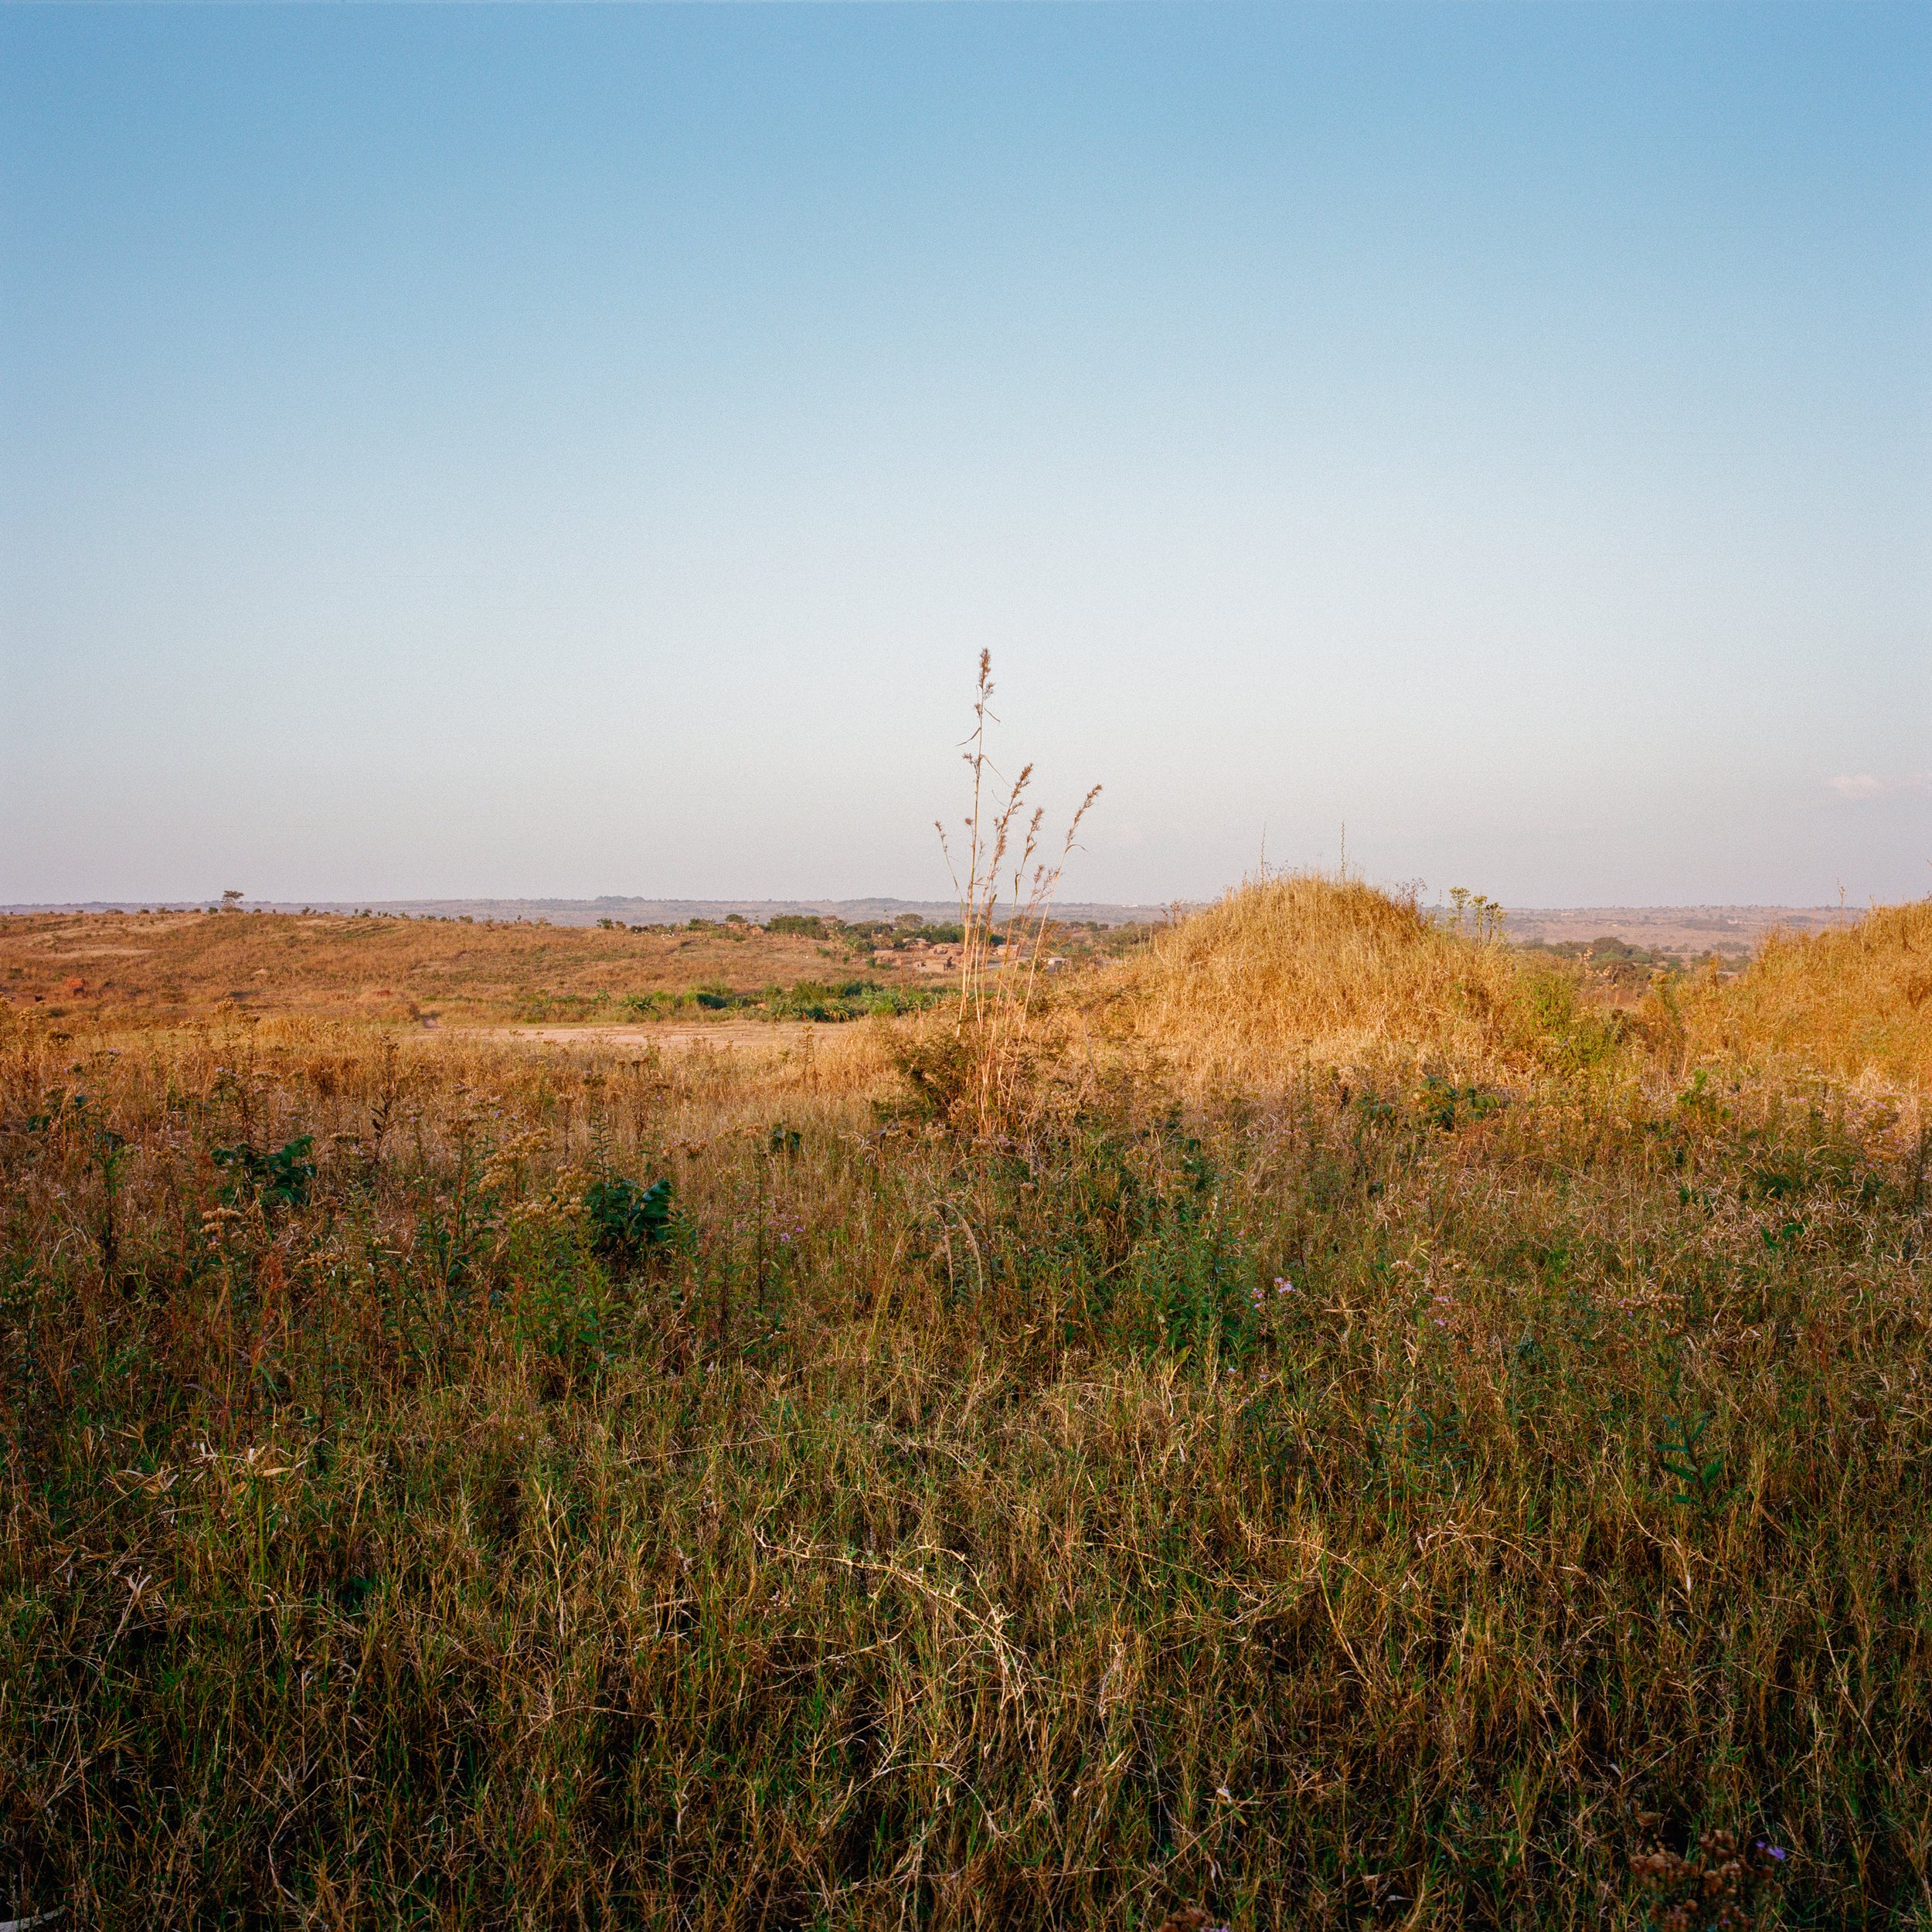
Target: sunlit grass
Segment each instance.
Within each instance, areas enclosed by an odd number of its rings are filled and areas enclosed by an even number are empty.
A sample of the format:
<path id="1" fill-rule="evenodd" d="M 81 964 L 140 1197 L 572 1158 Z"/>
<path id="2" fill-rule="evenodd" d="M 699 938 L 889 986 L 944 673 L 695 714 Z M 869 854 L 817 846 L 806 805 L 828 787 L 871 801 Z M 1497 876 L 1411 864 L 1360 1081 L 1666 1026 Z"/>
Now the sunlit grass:
<path id="1" fill-rule="evenodd" d="M 1783 1852 L 1753 1908 L 1767 1923 L 1892 1924 L 1923 1910 L 1929 1846 L 1926 1172 L 1910 1084 L 1851 1094 L 1689 1017 L 1604 1029 L 1484 946 L 1310 886 L 1175 934 L 1149 966 L 1097 972 L 1031 1016 L 1030 1097 L 1005 1131 L 950 1129 L 903 1076 L 917 1022 L 863 1020 L 754 1053 L 546 1051 L 320 1020 L 99 1032 L 16 1015 L 0 1046 L 0 1391 L 8 1444 L 0 1575 L 0 1910 L 65 1910 L 69 1924 L 1147 1925 L 1188 1907 L 1230 1925 L 1641 1925 L 1719 1862 L 1700 1832 Z M 679 1213 L 665 1239 L 611 1243 L 594 1189 L 668 1179 Z M 1742 1010 L 1764 1012 L 1770 975 L 1742 981 Z"/>

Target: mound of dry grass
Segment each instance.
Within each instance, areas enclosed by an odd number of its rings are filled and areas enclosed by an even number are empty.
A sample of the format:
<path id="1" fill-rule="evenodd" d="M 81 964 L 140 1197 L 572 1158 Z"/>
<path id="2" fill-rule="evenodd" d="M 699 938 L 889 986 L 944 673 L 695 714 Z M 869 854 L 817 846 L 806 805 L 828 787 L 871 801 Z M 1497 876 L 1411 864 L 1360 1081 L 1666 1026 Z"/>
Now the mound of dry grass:
<path id="1" fill-rule="evenodd" d="M 1702 984 L 1682 1005 L 1685 1036 L 1692 1057 L 1804 1070 L 1852 1083 L 1923 1089 L 1932 1085 L 1932 900 L 1876 910 L 1848 930 L 1815 935 L 1774 934 L 1761 947 L 1747 971 L 1733 982 Z"/>
<path id="2" fill-rule="evenodd" d="M 1126 1005 L 1134 1032 L 1158 1044 L 1181 1072 L 1195 1077 L 1274 1084 L 1284 1075 L 1311 1061 L 1345 1064 L 1427 1054 L 1466 1063 L 1505 1055 L 1521 1032 L 1522 975 L 1503 947 L 1442 929 L 1414 905 L 1355 879 L 1298 872 L 1253 879 L 1231 890 L 1216 904 L 1156 936 L 1148 953 L 1125 969 Z"/>
<path id="3" fill-rule="evenodd" d="M 1876 910 L 1851 928 L 1818 934 L 1773 934 L 1738 978 L 1659 982 L 1636 1008 L 1594 1003 L 1577 972 L 1434 922 L 1414 904 L 1355 880 L 1307 872 L 1251 879 L 1162 934 L 1115 979 L 1103 1008 L 1111 1029 L 1151 1048 L 1195 1087 L 1268 1090 L 1309 1066 L 1381 1069 L 1429 1063 L 1509 1077 L 1617 1065 L 1675 1077 L 1701 1064 L 1920 1092 L 1932 1085 L 1932 901 Z"/>

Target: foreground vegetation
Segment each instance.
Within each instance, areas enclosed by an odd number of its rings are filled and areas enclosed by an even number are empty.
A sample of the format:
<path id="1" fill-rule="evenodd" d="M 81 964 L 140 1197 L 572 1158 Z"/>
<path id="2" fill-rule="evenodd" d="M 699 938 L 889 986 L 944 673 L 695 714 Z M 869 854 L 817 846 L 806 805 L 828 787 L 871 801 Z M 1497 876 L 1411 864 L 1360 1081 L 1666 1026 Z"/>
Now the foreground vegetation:
<path id="1" fill-rule="evenodd" d="M 61 1909 L 68 1924 L 1659 1926 L 1932 1924 L 1932 1638 L 1923 1004 L 1898 991 L 1932 946 L 1932 910 L 1906 908 L 1853 956 L 1772 950 L 1747 975 L 1616 1011 L 1345 883 L 1271 882 L 1055 1002 L 1019 1039 L 1001 1131 L 961 1131 L 958 1035 L 940 1018 L 866 1021 L 764 1056 L 534 1049 L 300 1015 L 169 1026 L 11 1014 L 0 1046 L 0 1387 L 7 1456 L 0 1560 L 0 1917 Z"/>

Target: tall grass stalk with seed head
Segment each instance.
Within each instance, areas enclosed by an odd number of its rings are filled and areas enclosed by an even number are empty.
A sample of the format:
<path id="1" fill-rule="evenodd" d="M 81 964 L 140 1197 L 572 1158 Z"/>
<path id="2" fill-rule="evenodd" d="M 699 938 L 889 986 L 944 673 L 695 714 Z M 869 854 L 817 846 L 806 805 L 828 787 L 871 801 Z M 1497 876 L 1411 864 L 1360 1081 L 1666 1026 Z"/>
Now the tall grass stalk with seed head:
<path id="1" fill-rule="evenodd" d="M 1057 858 L 1049 864 L 1043 852 L 1045 808 L 1027 805 L 1035 767 L 1028 762 L 1000 800 L 1001 777 L 987 750 L 987 725 L 999 722 L 989 707 L 995 692 L 988 650 L 979 659 L 972 729 L 961 753 L 971 774 L 971 800 L 963 849 L 957 856 L 943 821 L 934 821 L 960 903 L 962 939 L 954 1036 L 961 1055 L 964 1087 L 960 1111 L 976 1135 L 996 1132 L 1012 1120 L 1026 1086 L 1026 1043 L 1035 1012 L 1054 897 L 1081 823 L 1100 794 L 1100 785 L 1091 787 L 1071 818 Z"/>

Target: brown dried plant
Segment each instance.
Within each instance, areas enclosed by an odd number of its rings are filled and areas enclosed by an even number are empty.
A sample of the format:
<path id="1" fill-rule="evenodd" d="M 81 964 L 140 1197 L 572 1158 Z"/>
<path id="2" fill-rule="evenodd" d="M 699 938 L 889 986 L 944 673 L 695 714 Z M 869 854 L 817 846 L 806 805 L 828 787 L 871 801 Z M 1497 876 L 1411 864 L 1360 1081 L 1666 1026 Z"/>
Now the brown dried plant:
<path id="1" fill-rule="evenodd" d="M 1097 784 L 1089 790 L 1070 821 L 1057 858 L 1049 863 L 1042 851 L 1045 808 L 1027 805 L 1035 767 L 1026 764 L 1001 801 L 997 787 L 1004 782 L 987 749 L 987 726 L 999 721 L 989 706 L 995 693 L 989 651 L 981 650 L 978 665 L 972 729 L 961 750 L 972 781 L 964 848 L 957 857 L 943 821 L 934 821 L 960 903 L 961 940 L 957 1003 L 951 1019 L 952 1070 L 947 1110 L 957 1124 L 981 1136 L 1007 1131 L 1026 1111 L 1039 1043 L 1033 1036 L 1053 906 L 1066 859 L 1074 849 L 1078 828 L 1101 791 Z"/>

